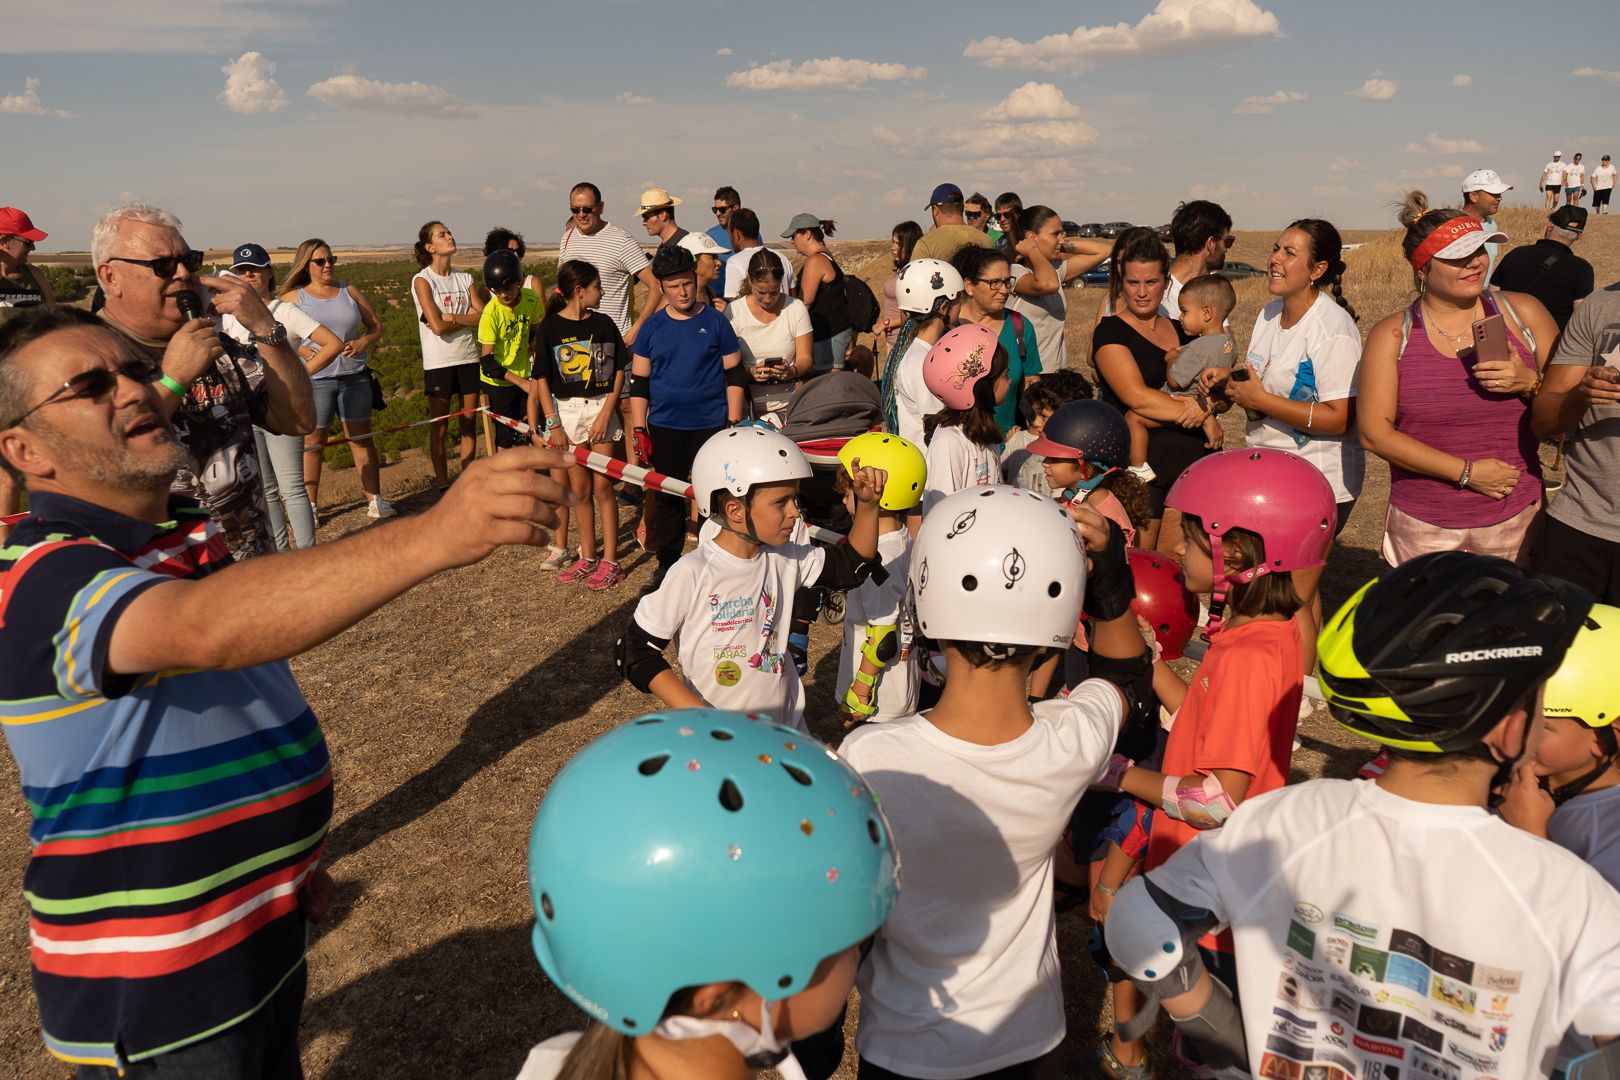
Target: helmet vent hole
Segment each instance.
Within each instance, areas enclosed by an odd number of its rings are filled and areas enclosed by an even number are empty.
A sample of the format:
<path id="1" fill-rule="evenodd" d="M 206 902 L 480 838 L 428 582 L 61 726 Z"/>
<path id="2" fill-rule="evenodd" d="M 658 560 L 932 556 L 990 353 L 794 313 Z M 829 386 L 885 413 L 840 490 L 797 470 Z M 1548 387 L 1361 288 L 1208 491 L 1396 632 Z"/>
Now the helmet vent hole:
<path id="1" fill-rule="evenodd" d="M 814 779 L 805 769 L 788 762 L 782 760 L 781 765 L 784 771 L 796 782 L 802 786 L 811 787 Z"/>
<path id="2" fill-rule="evenodd" d="M 1049 584 L 1048 591 L 1049 598 L 1057 598 L 1062 594 L 1063 588 L 1062 583 L 1058 581 L 1054 581 Z"/>
<path id="3" fill-rule="evenodd" d="M 621 1021 L 622 1025 L 629 1028 L 633 1028 L 637 1027 L 636 1021 L 630 1018 L 622 1018 Z"/>
<path id="4" fill-rule="evenodd" d="M 552 902 L 548 894 L 542 893 L 540 899 L 540 908 L 543 915 L 548 921 L 554 919 L 554 910 Z"/>
<path id="5" fill-rule="evenodd" d="M 971 592 L 976 590 L 978 583 L 977 578 L 973 575 L 965 575 L 962 580 L 962 587 L 964 591 Z"/>
<path id="6" fill-rule="evenodd" d="M 730 730 L 718 728 L 712 730 L 710 734 L 712 738 L 718 741 L 729 741 L 734 738 L 734 734 Z"/>
<path id="7" fill-rule="evenodd" d="M 723 808 L 732 812 L 740 811 L 744 804 L 742 793 L 732 780 L 728 778 L 722 784 L 719 790 L 719 801 Z"/>
<path id="8" fill-rule="evenodd" d="M 633 722 L 633 726 L 645 726 L 653 724 L 659 724 L 664 722 L 662 717 L 656 716 L 649 716 L 638 719 Z"/>
<path id="9" fill-rule="evenodd" d="M 791 986 L 794 981 L 792 975 L 785 975 L 778 979 L 777 985 L 781 988 L 785 989 Z"/>
<path id="10" fill-rule="evenodd" d="M 869 816 L 867 824 L 869 836 L 875 845 L 880 845 L 882 841 L 882 831 L 875 818 Z"/>
<path id="11" fill-rule="evenodd" d="M 669 759 L 668 753 L 644 759 L 638 766 L 638 772 L 644 776 L 653 776 L 660 772 Z"/>

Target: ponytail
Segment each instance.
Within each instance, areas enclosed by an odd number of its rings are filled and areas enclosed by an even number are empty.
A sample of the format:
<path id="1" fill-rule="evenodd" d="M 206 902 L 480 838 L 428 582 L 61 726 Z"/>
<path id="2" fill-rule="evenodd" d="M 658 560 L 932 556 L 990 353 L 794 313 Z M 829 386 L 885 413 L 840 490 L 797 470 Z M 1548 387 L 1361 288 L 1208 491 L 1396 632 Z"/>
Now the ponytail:
<path id="1" fill-rule="evenodd" d="M 1317 283 L 1318 289 L 1327 289 L 1335 301 L 1351 315 L 1353 322 L 1360 318 L 1343 295 L 1342 279 L 1347 267 L 1342 257 L 1343 248 L 1340 233 L 1330 222 L 1322 219 L 1298 219 L 1287 227 L 1303 232 L 1310 241 L 1311 248 L 1310 257 L 1312 262 L 1326 262 L 1329 266 Z M 1405 223 L 1407 213 L 1414 213 L 1413 223 L 1427 212 L 1427 198 L 1420 192 L 1412 192 L 1402 219 Z"/>
<path id="2" fill-rule="evenodd" d="M 430 265 L 432 256 L 426 250 L 434 226 L 443 226 L 443 222 L 438 220 L 430 220 L 420 227 L 417 241 L 413 246 L 413 254 L 419 268 L 426 268 Z"/>
<path id="3" fill-rule="evenodd" d="M 556 302 L 558 306 L 567 304 L 573 297 L 577 290 L 591 285 L 600 279 L 600 272 L 596 266 L 582 260 L 570 259 L 564 261 L 558 266 L 555 292 Z"/>
<path id="4" fill-rule="evenodd" d="M 602 1023 L 593 1021 L 581 1035 L 559 1068 L 557 1080 L 629 1080 L 631 1072 L 631 1056 L 632 1038 Z"/>

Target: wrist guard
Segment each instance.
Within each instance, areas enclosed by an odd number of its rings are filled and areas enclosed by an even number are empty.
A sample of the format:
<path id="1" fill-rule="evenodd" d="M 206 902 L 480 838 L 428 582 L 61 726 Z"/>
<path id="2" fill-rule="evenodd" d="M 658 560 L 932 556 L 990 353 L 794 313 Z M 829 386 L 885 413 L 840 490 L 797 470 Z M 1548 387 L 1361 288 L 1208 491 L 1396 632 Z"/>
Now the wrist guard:
<path id="1" fill-rule="evenodd" d="M 1110 520 L 1108 542 L 1102 551 L 1090 553 L 1092 569 L 1087 581 L 1082 610 L 1094 621 L 1108 621 L 1127 613 L 1135 596 L 1134 581 L 1129 567 L 1123 535 L 1117 524 Z"/>
<path id="2" fill-rule="evenodd" d="M 865 639 L 861 647 L 861 656 L 877 667 L 880 673 L 896 659 L 899 649 L 899 642 L 896 625 L 869 625 L 865 632 Z M 858 669 L 855 677 L 859 678 L 861 674 Z"/>

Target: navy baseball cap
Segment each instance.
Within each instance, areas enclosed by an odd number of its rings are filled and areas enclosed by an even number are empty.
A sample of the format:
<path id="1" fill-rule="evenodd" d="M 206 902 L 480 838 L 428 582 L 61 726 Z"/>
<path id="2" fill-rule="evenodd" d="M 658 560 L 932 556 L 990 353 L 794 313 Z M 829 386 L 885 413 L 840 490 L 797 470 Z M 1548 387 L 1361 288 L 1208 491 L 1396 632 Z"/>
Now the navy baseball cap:
<path id="1" fill-rule="evenodd" d="M 924 210 L 936 205 L 949 202 L 963 202 L 964 198 L 961 190 L 957 185 L 949 183 L 939 184 L 933 191 L 929 203 L 925 204 Z"/>
<path id="2" fill-rule="evenodd" d="M 251 243 L 246 243 L 235 248 L 233 254 L 232 267 L 241 266 L 251 266 L 257 268 L 266 268 L 272 265 L 269 255 L 262 246 Z"/>

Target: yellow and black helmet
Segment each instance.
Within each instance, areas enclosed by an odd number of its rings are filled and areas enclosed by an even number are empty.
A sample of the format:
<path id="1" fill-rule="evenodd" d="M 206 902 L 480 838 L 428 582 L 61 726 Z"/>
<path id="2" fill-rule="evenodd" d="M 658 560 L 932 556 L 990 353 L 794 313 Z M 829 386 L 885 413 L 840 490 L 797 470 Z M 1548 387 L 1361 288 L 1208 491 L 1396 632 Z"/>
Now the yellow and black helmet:
<path id="1" fill-rule="evenodd" d="M 1613 665 L 1620 663 L 1620 608 L 1604 604 L 1593 604 L 1557 670 L 1547 681 L 1542 706 L 1545 715 L 1575 718 L 1593 729 L 1609 729 L 1620 715 L 1620 674 Z"/>
<path id="2" fill-rule="evenodd" d="M 1594 601 L 1578 587 L 1553 579 L 1535 579 L 1507 560 L 1461 552 L 1439 552 L 1413 559 L 1361 588 L 1327 622 L 1319 638 L 1321 685 L 1334 717 L 1341 725 L 1371 740 L 1402 750 L 1435 753 L 1465 750 L 1477 744 L 1523 697 L 1557 670 Z"/>

